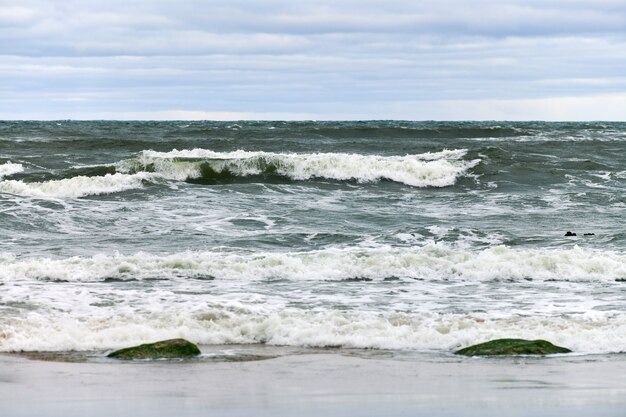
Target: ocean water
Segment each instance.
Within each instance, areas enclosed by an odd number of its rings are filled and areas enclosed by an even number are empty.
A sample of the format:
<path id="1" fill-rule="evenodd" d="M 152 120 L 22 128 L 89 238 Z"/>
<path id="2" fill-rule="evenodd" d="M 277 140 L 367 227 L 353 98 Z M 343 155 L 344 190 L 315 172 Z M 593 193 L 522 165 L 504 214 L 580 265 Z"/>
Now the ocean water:
<path id="1" fill-rule="evenodd" d="M 626 123 L 386 122 L 0 122 L 0 351 L 101 351 L 165 338 L 182 337 L 204 345 L 259 345 L 380 349 L 402 352 L 445 352 L 498 337 L 546 338 L 582 354 L 626 352 Z"/>

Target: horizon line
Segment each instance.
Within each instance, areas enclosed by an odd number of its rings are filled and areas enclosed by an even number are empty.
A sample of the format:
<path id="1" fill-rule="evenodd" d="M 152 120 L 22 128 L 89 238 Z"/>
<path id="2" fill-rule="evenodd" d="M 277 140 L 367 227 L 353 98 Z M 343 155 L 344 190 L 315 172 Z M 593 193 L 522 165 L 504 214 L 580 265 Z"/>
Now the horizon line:
<path id="1" fill-rule="evenodd" d="M 280 122 L 285 123 L 314 122 L 400 122 L 419 123 L 440 122 L 461 123 L 465 122 L 476 123 L 488 123 L 492 122 L 509 123 L 530 123 L 534 122 L 547 123 L 626 123 L 626 119 L 622 120 L 597 119 L 579 120 L 516 119 L 409 119 L 379 119 L 375 118 L 369 119 L 309 119 L 305 118 L 301 119 L 115 119 L 95 118 L 91 119 L 69 118 L 63 118 L 41 119 L 29 118 L 17 119 L 0 119 L 0 123 L 5 122 L 226 122 L 242 122 L 246 123 L 255 122 Z"/>

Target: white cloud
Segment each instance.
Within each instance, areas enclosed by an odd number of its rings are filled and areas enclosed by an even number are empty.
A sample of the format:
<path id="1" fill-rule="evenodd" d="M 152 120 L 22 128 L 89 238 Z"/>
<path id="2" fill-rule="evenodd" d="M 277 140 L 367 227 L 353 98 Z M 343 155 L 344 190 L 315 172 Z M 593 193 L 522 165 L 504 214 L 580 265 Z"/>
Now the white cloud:
<path id="1" fill-rule="evenodd" d="M 527 120 L 550 121 L 626 121 L 626 94 L 559 97 L 536 99 L 506 100 L 446 100 L 429 102 L 399 103 L 401 109 L 393 108 L 392 113 L 402 112 L 405 119 L 420 120 L 499 120 L 522 121 Z"/>
<path id="2" fill-rule="evenodd" d="M 15 6 L 5 6 L 0 3 L 0 24 L 6 26 L 23 25 L 33 21 L 33 19 L 37 16 L 37 12 L 31 8 Z"/>

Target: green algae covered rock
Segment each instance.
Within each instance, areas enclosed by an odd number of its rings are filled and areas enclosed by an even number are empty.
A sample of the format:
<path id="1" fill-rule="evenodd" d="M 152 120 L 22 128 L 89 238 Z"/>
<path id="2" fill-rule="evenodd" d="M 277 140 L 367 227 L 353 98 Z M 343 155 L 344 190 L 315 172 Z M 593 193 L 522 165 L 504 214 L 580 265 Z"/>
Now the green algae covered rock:
<path id="1" fill-rule="evenodd" d="M 199 349 L 195 344 L 183 339 L 172 339 L 149 344 L 144 344 L 115 351 L 106 356 L 111 358 L 131 360 L 129 359 L 151 359 L 174 358 L 181 358 L 197 356 L 201 353 Z"/>
<path id="2" fill-rule="evenodd" d="M 467 347 L 454 353 L 456 354 L 470 356 L 514 355 L 544 355 L 562 353 L 571 353 L 569 349 L 555 345 L 545 340 L 504 339 L 503 339 L 498 339 Z"/>

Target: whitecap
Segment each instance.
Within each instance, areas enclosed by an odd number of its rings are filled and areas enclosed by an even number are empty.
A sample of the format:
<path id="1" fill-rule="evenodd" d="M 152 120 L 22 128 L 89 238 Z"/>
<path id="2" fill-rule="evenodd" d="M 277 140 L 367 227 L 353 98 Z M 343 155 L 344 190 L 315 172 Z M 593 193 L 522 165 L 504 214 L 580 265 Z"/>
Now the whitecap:
<path id="1" fill-rule="evenodd" d="M 259 152 L 239 150 L 231 152 L 219 152 L 203 149 L 193 149 L 167 152 L 143 151 L 136 160 L 126 160 L 117 165 L 121 172 L 136 172 L 149 167 L 164 178 L 182 180 L 189 178 L 197 178 L 202 175 L 201 165 L 208 166 L 213 172 L 220 173 L 227 172 L 231 175 L 242 177 L 267 173 L 273 173 L 295 180 L 308 180 L 316 178 L 344 181 L 349 180 L 366 183 L 388 180 L 416 187 L 444 187 L 454 185 L 458 178 L 467 174 L 468 170 L 477 164 L 479 160 L 469 161 L 461 160 L 468 150 L 445 150 L 438 152 L 399 156 L 389 156 L 336 153 L 312 153 L 306 154 Z"/>
<path id="2" fill-rule="evenodd" d="M 0 193 L 4 193 L 23 196 L 46 198 L 77 198 L 92 195 L 109 194 L 143 187 L 143 181 L 150 177 L 148 173 L 143 173 L 130 175 L 126 174 L 117 173 L 115 174 L 107 174 L 103 176 L 95 176 L 91 177 L 83 176 L 78 176 L 70 178 L 40 182 L 26 182 L 14 180 L 6 180 L 0 182 Z"/>
<path id="3" fill-rule="evenodd" d="M 156 277 L 170 279 L 203 276 L 210 276 L 221 280 L 252 281 L 272 279 L 328 281 L 349 279 L 357 277 L 379 280 L 392 276 L 413 279 L 436 280 L 475 281 L 505 280 L 586 281 L 608 282 L 626 279 L 626 257 L 623 253 L 580 248 L 558 249 L 517 249 L 504 246 L 493 246 L 479 251 L 440 243 L 429 243 L 419 247 L 370 247 L 332 248 L 302 252 L 260 252 L 253 254 L 190 251 L 166 255 L 155 255 L 141 252 L 131 255 L 98 255 L 91 257 L 74 257 L 58 259 L 44 258 L 0 258 L 0 281 L 30 280 L 75 281 L 101 281 L 107 278 L 119 278 L 148 279 Z"/>
<path id="4" fill-rule="evenodd" d="M 10 161 L 9 161 L 1 165 L 0 166 L 0 180 L 4 177 L 13 175 L 24 171 L 22 164 L 11 163 Z"/>

